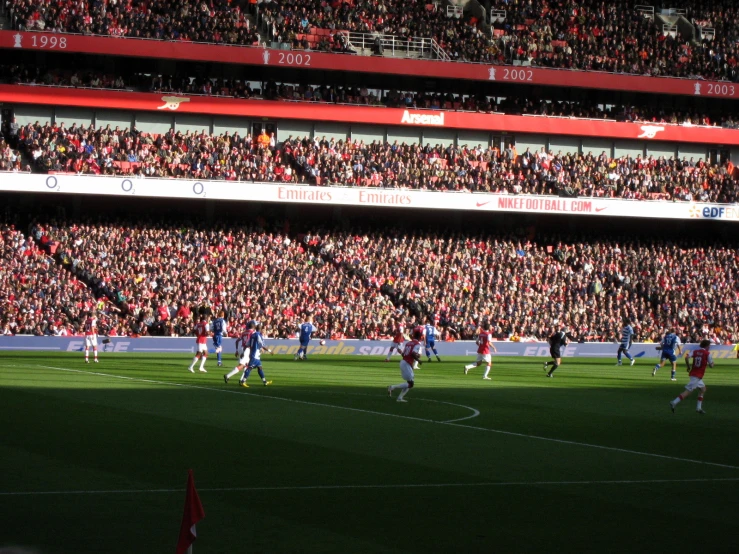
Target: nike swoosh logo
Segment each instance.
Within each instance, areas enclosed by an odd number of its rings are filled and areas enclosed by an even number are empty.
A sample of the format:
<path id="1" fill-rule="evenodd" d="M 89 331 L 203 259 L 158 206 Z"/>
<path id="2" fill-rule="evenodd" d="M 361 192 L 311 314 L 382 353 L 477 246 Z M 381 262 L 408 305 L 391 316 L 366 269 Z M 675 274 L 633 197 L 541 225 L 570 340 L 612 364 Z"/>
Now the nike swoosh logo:
<path id="1" fill-rule="evenodd" d="M 601 207 L 603 208 L 595 208 L 596 213 L 597 212 L 600 212 L 608 208 L 604 207 Z"/>
<path id="2" fill-rule="evenodd" d="M 477 202 L 476 205 L 477 207 L 481 207 L 485 205 L 490 203 L 490 201 L 486 201 L 488 202 Z"/>

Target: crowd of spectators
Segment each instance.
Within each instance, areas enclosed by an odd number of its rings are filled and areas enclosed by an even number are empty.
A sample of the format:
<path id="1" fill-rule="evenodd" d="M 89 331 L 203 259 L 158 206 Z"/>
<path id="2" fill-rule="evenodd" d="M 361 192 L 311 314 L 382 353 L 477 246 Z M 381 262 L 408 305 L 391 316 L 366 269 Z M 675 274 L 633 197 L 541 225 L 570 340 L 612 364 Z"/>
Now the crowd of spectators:
<path id="1" fill-rule="evenodd" d="M 15 29 L 91 34 L 133 38 L 188 41 L 240 45 L 257 45 L 260 37 L 247 18 L 244 9 L 249 6 L 246 0 L 181 0 L 175 5 L 167 0 L 118 0 L 90 2 L 19 0 L 10 0 L 12 23 Z"/>
<path id="2" fill-rule="evenodd" d="M 660 22 L 637 9 L 642 3 L 635 0 L 620 0 L 606 4 L 600 0 L 534 0 L 515 4 L 507 0 L 494 0 L 490 5 L 491 10 L 505 10 L 504 21 L 492 21 L 492 27 L 468 13 L 461 17 L 449 17 L 445 8 L 422 0 L 400 2 L 359 0 L 327 2 L 323 0 L 269 0 L 259 3 L 258 11 L 269 40 L 289 44 L 294 47 L 347 52 L 354 52 L 339 30 L 392 35 L 402 40 L 414 37 L 432 38 L 455 60 L 499 64 L 519 62 L 538 66 L 718 80 L 737 80 L 739 12 L 732 1 L 690 3 L 690 17 L 700 25 L 710 23 L 716 31 L 715 38 L 664 33 Z M 81 9 L 72 2 L 35 2 L 31 0 L 10 0 L 14 27 L 23 29 L 61 31 L 144 38 L 194 41 L 249 45 L 258 44 L 259 36 L 246 16 L 249 0 L 181 0 L 174 9 L 166 0 L 95 2 Z M 326 32 L 312 35 L 316 28 Z"/>
<path id="3" fill-rule="evenodd" d="M 605 154 L 549 152 L 518 151 L 513 143 L 504 149 L 479 145 L 448 146 L 375 141 L 371 143 L 322 137 L 309 138 L 289 137 L 280 144 L 264 133 L 256 137 L 227 133 L 217 136 L 201 133 L 171 131 L 160 135 L 152 135 L 132 129 L 81 127 L 74 124 L 70 127 L 60 124 L 30 124 L 21 129 L 20 146 L 38 171 L 112 175 L 132 175 L 275 182 L 466 192 L 486 192 L 502 194 L 534 194 L 642 199 L 683 200 L 730 203 L 739 202 L 739 180 L 731 162 L 714 166 L 703 160 L 624 156 L 614 159 Z"/>
<path id="4" fill-rule="evenodd" d="M 735 245 L 684 240 L 533 235 L 524 231 L 485 234 L 399 229 L 322 229 L 294 233 L 286 221 L 269 224 L 260 219 L 250 226 L 114 221 L 104 217 L 82 222 L 59 220 L 34 224 L 27 237 L 6 223 L 0 236 L 3 263 L 0 269 L 0 320 L 5 334 L 75 334 L 86 310 L 98 309 L 105 335 L 189 336 L 196 321 L 224 310 L 234 337 L 251 318 L 262 322 L 268 337 L 294 337 L 298 325 L 311 314 L 323 338 L 389 339 L 397 320 L 408 326 L 431 318 L 442 330 L 444 340 L 471 339 L 480 323 L 489 321 L 498 340 L 542 340 L 557 326 L 565 325 L 579 341 L 616 341 L 625 318 L 636 321 L 638 341 L 657 342 L 665 329 L 674 326 L 683 340 L 695 342 L 707 336 L 720 343 L 739 341 L 736 312 L 739 307 L 739 258 Z"/>
<path id="5" fill-rule="evenodd" d="M 41 336 L 62 336 L 80 333 L 83 314 L 92 309 L 97 310 L 105 333 L 115 334 L 118 329 L 122 330 L 126 328 L 119 316 L 120 310 L 107 298 L 78 278 L 64 265 L 56 261 L 52 256 L 53 248 L 41 227 L 36 227 L 32 234 L 25 235 L 12 224 L 13 218 L 6 216 L 0 230 L 0 317 L 1 333 L 5 335 L 26 334 Z"/>

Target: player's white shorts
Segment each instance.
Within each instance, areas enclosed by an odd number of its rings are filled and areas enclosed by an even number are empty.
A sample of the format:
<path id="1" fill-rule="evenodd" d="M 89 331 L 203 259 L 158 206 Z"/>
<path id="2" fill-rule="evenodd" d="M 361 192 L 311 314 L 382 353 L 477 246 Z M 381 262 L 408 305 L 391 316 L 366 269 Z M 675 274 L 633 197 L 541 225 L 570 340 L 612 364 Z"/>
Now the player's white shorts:
<path id="1" fill-rule="evenodd" d="M 400 350 L 402 349 L 403 343 L 399 343 L 393 342 L 391 345 L 391 352 L 393 348 Z"/>
<path id="2" fill-rule="evenodd" d="M 249 360 L 250 356 L 250 350 L 248 347 L 246 350 L 242 352 L 240 357 L 239 358 L 239 365 L 244 365 L 244 366 L 248 365 Z"/>
<path id="3" fill-rule="evenodd" d="M 691 392 L 696 389 L 702 389 L 706 387 L 702 379 L 695 377 L 690 377 L 690 382 L 684 387 L 687 391 Z"/>
<path id="4" fill-rule="evenodd" d="M 478 354 L 477 357 L 477 362 L 484 362 L 487 364 L 491 364 L 491 355 L 489 354 Z"/>
<path id="5" fill-rule="evenodd" d="M 97 335 L 86 335 L 85 338 L 85 346 L 90 348 L 94 348 L 97 347 L 98 343 L 97 339 Z"/>
<path id="6" fill-rule="evenodd" d="M 406 381 L 414 381 L 414 372 L 412 367 L 404 359 L 400 363 L 401 374 L 402 378 Z"/>
<path id="7" fill-rule="evenodd" d="M 208 351 L 208 347 L 207 344 L 199 343 L 197 343 L 197 352 L 199 353 L 203 353 L 207 355 Z"/>

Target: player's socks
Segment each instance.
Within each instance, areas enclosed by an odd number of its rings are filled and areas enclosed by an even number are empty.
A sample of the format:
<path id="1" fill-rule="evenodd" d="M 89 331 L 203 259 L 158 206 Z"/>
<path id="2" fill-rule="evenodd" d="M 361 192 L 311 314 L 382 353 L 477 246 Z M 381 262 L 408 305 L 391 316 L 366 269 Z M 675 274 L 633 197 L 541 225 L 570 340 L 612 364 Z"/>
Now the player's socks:
<path id="1" fill-rule="evenodd" d="M 234 369 L 229 372 L 226 376 L 227 379 L 229 379 L 234 376 L 241 371 L 239 367 L 237 365 Z"/>
<path id="2" fill-rule="evenodd" d="M 491 366 L 487 366 L 483 377 L 485 379 L 489 378 L 488 376 L 490 372 L 491 368 Z"/>
<path id="3" fill-rule="evenodd" d="M 559 366 L 556 362 L 552 364 L 552 368 L 548 373 L 549 376 L 551 376 L 556 370 Z"/>
<path id="4" fill-rule="evenodd" d="M 437 361 L 440 362 L 441 362 L 441 360 L 439 356 L 438 357 L 438 353 L 436 356 Z"/>
<path id="5" fill-rule="evenodd" d="M 217 362 L 219 366 L 222 365 L 222 356 L 221 352 L 217 352 Z"/>
<path id="6" fill-rule="evenodd" d="M 240 383 L 246 382 L 250 374 L 251 370 L 251 369 L 247 367 L 247 368 L 244 369 L 242 376 L 240 379 Z"/>
<path id="7" fill-rule="evenodd" d="M 267 383 L 266 382 L 266 380 L 265 375 L 263 371 L 260 366 L 259 370 L 258 368 L 258 373 L 263 382 Z"/>
<path id="8" fill-rule="evenodd" d="M 409 388 L 409 386 L 407 383 L 404 383 L 396 385 L 391 385 L 389 388 L 389 390 L 393 391 L 394 390 L 400 389 L 404 390 Z"/>
<path id="9" fill-rule="evenodd" d="M 188 368 L 189 371 L 192 372 L 194 371 L 194 367 L 198 360 L 198 356 L 194 357 L 192 362 Z"/>
<path id="10" fill-rule="evenodd" d="M 204 356 L 202 359 L 201 357 L 201 362 L 200 364 L 199 371 L 203 372 L 207 372 L 206 371 L 204 368 L 205 363 L 206 359 Z"/>
<path id="11" fill-rule="evenodd" d="M 699 396 L 697 400 L 696 408 L 699 412 L 702 408 L 702 406 L 703 396 Z"/>
<path id="12" fill-rule="evenodd" d="M 407 393 L 409 389 L 406 383 L 406 387 L 402 389 L 398 396 L 397 401 L 401 402 L 404 401 L 404 397 Z"/>
<path id="13" fill-rule="evenodd" d="M 676 380 L 676 372 L 673 368 L 673 370 L 671 370 L 671 380 Z"/>
<path id="14" fill-rule="evenodd" d="M 631 361 L 635 360 L 634 359 L 632 355 L 631 355 L 627 352 L 624 353 L 627 358 Z"/>

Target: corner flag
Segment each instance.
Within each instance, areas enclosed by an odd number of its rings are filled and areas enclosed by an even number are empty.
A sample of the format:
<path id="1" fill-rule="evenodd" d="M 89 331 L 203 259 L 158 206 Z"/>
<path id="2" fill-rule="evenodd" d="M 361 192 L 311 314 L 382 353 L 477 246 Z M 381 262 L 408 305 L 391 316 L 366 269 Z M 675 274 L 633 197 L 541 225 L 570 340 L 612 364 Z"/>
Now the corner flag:
<path id="1" fill-rule="evenodd" d="M 176 554 L 185 554 L 196 538 L 196 523 L 205 517 L 203 508 L 194 484 L 193 471 L 188 469 L 188 478 L 184 510 L 177 546 Z"/>

